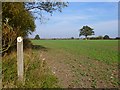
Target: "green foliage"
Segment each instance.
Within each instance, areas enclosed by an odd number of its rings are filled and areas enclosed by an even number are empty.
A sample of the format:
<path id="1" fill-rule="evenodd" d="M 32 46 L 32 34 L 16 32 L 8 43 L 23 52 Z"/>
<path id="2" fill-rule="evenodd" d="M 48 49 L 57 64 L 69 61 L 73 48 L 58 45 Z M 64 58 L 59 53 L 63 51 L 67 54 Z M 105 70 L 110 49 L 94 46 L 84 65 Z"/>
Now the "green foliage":
<path id="1" fill-rule="evenodd" d="M 94 40 L 99 40 L 103 39 L 103 36 L 98 36 L 96 37 L 90 37 L 87 39 Z"/>
<path id="2" fill-rule="evenodd" d="M 18 36 L 22 36 L 24 38 L 28 36 L 28 34 L 29 34 L 35 30 L 35 28 L 34 19 L 31 13 L 25 10 L 24 4 L 21 2 L 3 2 L 2 5 L 2 24 L 3 22 L 2 27 L 2 52 L 4 52 L 10 50 L 10 47 L 14 47 L 16 44 L 16 39 Z"/>
<path id="3" fill-rule="evenodd" d="M 87 36 L 94 35 L 94 33 L 93 29 L 88 26 L 84 26 L 80 29 L 80 33 L 79 36 L 83 36 L 82 35 L 86 37 L 87 39 Z"/>
<path id="4" fill-rule="evenodd" d="M 74 39 L 74 37 L 71 37 L 71 39 Z"/>
<path id="5" fill-rule="evenodd" d="M 5 43 L 4 46 L 1 46 L 5 49 L 1 51 L 3 52 L 9 50 L 9 48 L 15 45 L 16 45 L 16 39 L 18 36 L 22 36 L 24 38 L 28 37 L 28 34 L 30 34 L 35 31 L 35 25 L 34 20 L 36 17 L 36 13 L 37 15 L 38 13 L 37 18 L 39 18 L 41 22 L 42 21 L 44 17 L 42 14 L 42 13 L 47 12 L 52 14 L 53 12 L 57 10 L 61 12 L 63 8 L 67 6 L 67 3 L 61 2 L 28 2 L 30 3 L 26 2 L 3 2 L 2 5 L 2 24 L 3 22 L 2 27 L 3 27 L 2 32 L 3 36 L 2 37 L 2 42 Z M 7 22 L 6 24 L 6 20 L 7 18 Z"/>
<path id="6" fill-rule="evenodd" d="M 120 39 L 120 37 L 116 37 L 115 39 Z"/>
<path id="7" fill-rule="evenodd" d="M 103 36 L 98 36 L 98 39 L 103 39 Z"/>
<path id="8" fill-rule="evenodd" d="M 25 37 L 30 33 L 34 31 L 35 29 L 34 19 L 31 13 L 30 12 L 25 10 L 25 7 L 23 3 L 21 2 L 10 2 L 12 3 L 8 2 L 4 2 L 2 5 L 2 11 L 3 9 L 2 16 L 2 22 L 5 23 L 5 19 L 8 18 L 9 20 L 8 24 L 10 25 L 17 34 L 17 36 L 20 36 Z"/>
<path id="9" fill-rule="evenodd" d="M 23 46 L 24 50 L 25 50 L 32 47 L 32 44 L 30 40 L 26 38 L 24 38 L 23 41 Z"/>
<path id="10" fill-rule="evenodd" d="M 106 35 L 102 38 L 105 39 L 110 39 L 108 35 Z"/>
<path id="11" fill-rule="evenodd" d="M 35 36 L 35 39 L 39 40 L 40 38 L 38 34 Z"/>

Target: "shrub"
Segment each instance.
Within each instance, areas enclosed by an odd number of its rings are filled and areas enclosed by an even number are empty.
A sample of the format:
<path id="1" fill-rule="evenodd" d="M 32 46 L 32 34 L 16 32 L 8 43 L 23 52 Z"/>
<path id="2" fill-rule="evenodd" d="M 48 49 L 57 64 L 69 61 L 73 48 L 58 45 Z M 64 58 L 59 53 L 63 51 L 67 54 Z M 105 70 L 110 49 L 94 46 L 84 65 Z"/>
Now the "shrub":
<path id="1" fill-rule="evenodd" d="M 103 39 L 103 36 L 98 36 L 97 38 L 99 39 Z"/>
<path id="2" fill-rule="evenodd" d="M 108 35 L 106 35 L 102 38 L 105 39 L 110 39 Z"/>
<path id="3" fill-rule="evenodd" d="M 35 39 L 39 40 L 40 38 L 38 34 L 35 36 Z"/>
<path id="4" fill-rule="evenodd" d="M 74 37 L 71 37 L 71 39 L 74 39 Z"/>
<path id="5" fill-rule="evenodd" d="M 115 39 L 120 39 L 120 37 L 116 37 Z"/>

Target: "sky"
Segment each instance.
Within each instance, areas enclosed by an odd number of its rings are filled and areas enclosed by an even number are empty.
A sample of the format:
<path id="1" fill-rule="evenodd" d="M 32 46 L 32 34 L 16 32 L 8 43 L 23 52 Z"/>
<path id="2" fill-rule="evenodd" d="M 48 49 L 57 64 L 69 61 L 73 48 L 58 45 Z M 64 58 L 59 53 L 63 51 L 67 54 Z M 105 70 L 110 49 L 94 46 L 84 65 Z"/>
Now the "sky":
<path id="1" fill-rule="evenodd" d="M 35 32 L 33 32 L 32 35 L 30 35 L 28 36 L 34 38 L 37 33 L 40 37 L 41 38 L 69 38 L 73 37 L 78 38 L 79 36 L 79 28 L 80 30 L 83 26 L 87 25 L 92 28 L 94 29 L 95 35 L 92 36 L 100 36 L 109 35 L 111 37 L 117 37 L 118 35 L 118 3 L 116 2 L 69 2 L 69 3 L 68 7 L 64 8 L 63 7 L 62 13 L 58 12 L 54 12 L 52 16 L 48 14 L 44 14 L 46 18 L 48 18 L 50 19 L 45 22 L 47 23 L 41 24 L 39 20 L 35 20 L 36 28 Z"/>

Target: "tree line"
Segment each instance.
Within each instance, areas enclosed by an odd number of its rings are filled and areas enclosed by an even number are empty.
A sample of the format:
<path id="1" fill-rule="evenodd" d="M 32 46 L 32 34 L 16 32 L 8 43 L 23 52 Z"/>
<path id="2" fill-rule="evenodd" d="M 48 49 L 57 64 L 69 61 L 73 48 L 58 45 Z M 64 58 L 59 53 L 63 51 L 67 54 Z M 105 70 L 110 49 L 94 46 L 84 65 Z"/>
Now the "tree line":
<path id="1" fill-rule="evenodd" d="M 79 38 L 81 36 L 85 36 L 84 40 L 85 39 L 88 40 L 86 39 L 92 40 L 105 39 L 120 39 L 119 37 L 113 38 L 111 38 L 107 35 L 94 37 L 89 37 L 87 36 L 95 35 L 95 32 L 93 31 L 94 29 L 86 25 L 87 26 L 83 26 L 80 30 L 79 28 Z M 65 40 L 76 39 L 80 39 L 78 38 L 70 37 L 72 38 L 52 38 L 52 40 L 60 40 L 58 39 Z M 40 38 L 41 37 L 37 34 L 34 39 L 39 40 Z"/>
<path id="2" fill-rule="evenodd" d="M 109 37 L 109 35 L 100 36 L 96 37 L 89 37 L 88 39 L 88 36 L 95 35 L 95 32 L 93 31 L 94 29 L 86 25 L 87 26 L 83 26 L 79 31 L 80 31 L 79 38 L 81 36 L 85 36 L 85 39 L 95 40 L 100 39 L 120 39 L 120 37 L 112 38 Z"/>

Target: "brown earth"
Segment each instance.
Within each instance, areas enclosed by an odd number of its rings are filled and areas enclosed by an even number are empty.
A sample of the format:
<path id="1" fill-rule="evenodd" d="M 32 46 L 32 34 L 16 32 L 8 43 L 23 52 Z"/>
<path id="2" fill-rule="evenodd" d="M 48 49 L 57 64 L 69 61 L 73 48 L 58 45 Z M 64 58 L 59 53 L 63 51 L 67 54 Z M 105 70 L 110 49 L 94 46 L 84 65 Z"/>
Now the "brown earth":
<path id="1" fill-rule="evenodd" d="M 115 63 L 111 65 L 112 64 L 107 64 L 103 62 L 92 59 L 86 56 L 81 55 L 78 57 L 77 57 L 70 53 L 66 51 L 62 50 L 49 49 L 48 51 L 41 51 L 40 57 L 41 59 L 46 61 L 50 69 L 52 70 L 53 74 L 55 74 L 59 81 L 58 85 L 61 87 L 66 88 L 92 88 L 118 88 L 118 67 L 117 62 L 115 65 Z"/>

